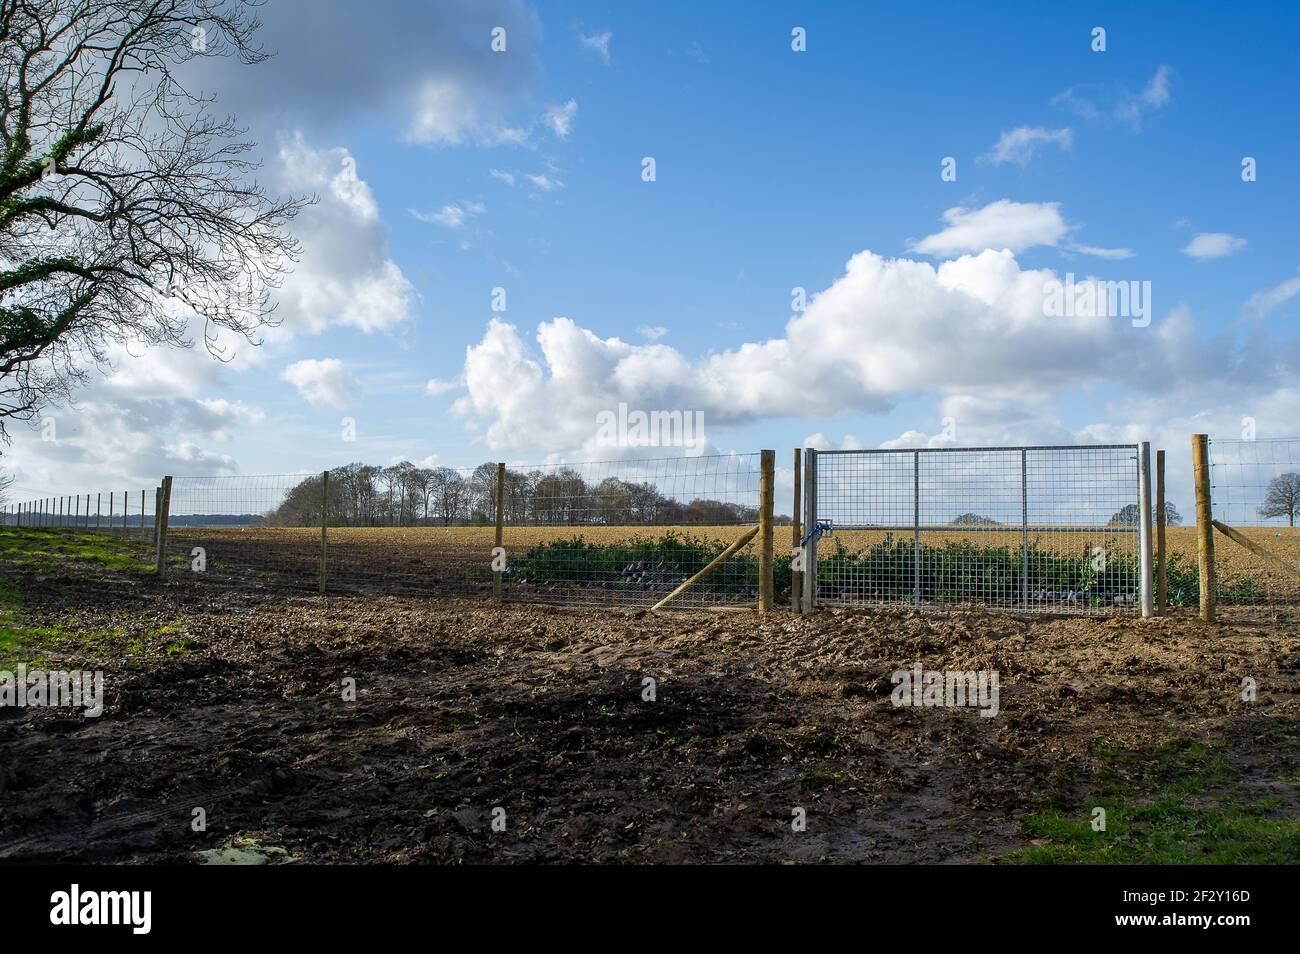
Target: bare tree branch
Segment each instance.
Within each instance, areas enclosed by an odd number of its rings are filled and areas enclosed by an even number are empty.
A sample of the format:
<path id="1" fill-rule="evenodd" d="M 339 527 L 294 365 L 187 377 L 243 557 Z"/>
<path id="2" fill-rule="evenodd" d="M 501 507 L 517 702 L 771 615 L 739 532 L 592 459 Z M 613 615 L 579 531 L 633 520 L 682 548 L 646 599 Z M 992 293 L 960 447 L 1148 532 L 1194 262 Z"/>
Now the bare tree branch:
<path id="1" fill-rule="evenodd" d="M 48 402 L 60 400 L 93 369 L 106 364 L 112 343 L 188 346 L 187 331 L 194 314 L 203 319 L 205 346 L 219 358 L 218 337 L 228 333 L 256 343 L 258 330 L 276 322 L 271 294 L 301 251 L 286 226 L 309 199 L 275 199 L 254 180 L 253 146 L 232 119 L 215 119 L 208 111 L 211 99 L 189 92 L 176 78 L 177 67 L 198 55 L 231 56 L 251 65 L 267 55 L 253 44 L 258 0 L 0 0 L 0 440 L 7 440 L 6 418 L 28 419 Z"/>

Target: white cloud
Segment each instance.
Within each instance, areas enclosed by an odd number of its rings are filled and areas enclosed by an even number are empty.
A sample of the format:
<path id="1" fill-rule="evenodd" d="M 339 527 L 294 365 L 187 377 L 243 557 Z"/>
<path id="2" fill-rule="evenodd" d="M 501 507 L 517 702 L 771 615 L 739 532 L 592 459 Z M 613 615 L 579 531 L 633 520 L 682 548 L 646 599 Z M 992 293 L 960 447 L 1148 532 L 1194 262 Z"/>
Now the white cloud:
<path id="1" fill-rule="evenodd" d="M 408 209 L 408 213 L 417 220 L 429 224 L 437 224 L 449 228 L 459 228 L 465 225 L 468 219 L 482 215 L 486 212 L 486 207 L 481 203 L 466 201 L 444 205 L 437 213 L 428 213 L 413 209 Z"/>
<path id="2" fill-rule="evenodd" d="M 1128 248 L 1106 248 L 1080 244 L 1072 244 L 1069 249 L 1079 253 L 1110 260 L 1124 260 L 1134 257 L 1134 252 Z"/>
<path id="3" fill-rule="evenodd" d="M 294 232 L 301 239 L 305 253 L 276 295 L 281 326 L 267 334 L 269 340 L 283 340 L 301 332 L 318 333 L 333 325 L 347 325 L 367 332 L 390 329 L 410 320 L 417 292 L 389 255 L 385 229 L 368 183 L 359 177 L 355 161 L 346 149 L 315 150 L 298 135 L 284 143 L 280 153 L 281 178 L 287 191 L 315 193 L 321 201 L 305 210 L 294 223 Z"/>
<path id="4" fill-rule="evenodd" d="M 524 177 L 537 188 L 543 191 L 548 192 L 564 188 L 564 183 L 545 174 L 528 174 Z"/>
<path id="5" fill-rule="evenodd" d="M 637 329 L 639 334 L 652 341 L 658 340 L 668 334 L 668 328 L 661 326 L 649 326 L 643 325 Z"/>
<path id="6" fill-rule="evenodd" d="M 1246 303 L 1245 308 L 1257 317 L 1262 317 L 1268 314 L 1286 302 L 1300 294 L 1300 277 L 1293 277 L 1266 291 L 1255 293 Z"/>
<path id="7" fill-rule="evenodd" d="M 384 226 L 372 194 L 346 149 L 312 149 L 299 134 L 281 143 L 278 162 L 271 166 L 274 187 L 289 194 L 313 193 L 320 199 L 295 219 L 292 228 L 303 244 L 303 256 L 273 296 L 280 325 L 263 329 L 263 348 L 224 333 L 217 336 L 225 362 L 214 360 L 203 347 L 204 322 L 172 301 L 194 347 L 185 349 L 116 344 L 109 347 L 110 372 L 92 375 L 72 406 L 48 410 L 58 421 L 59 441 L 46 443 L 20 428 L 4 459 L 26 475 L 30 485 L 73 490 L 111 482 L 116 486 L 154 485 L 161 474 L 200 475 L 235 473 L 240 469 L 232 455 L 212 448 L 266 422 L 264 411 L 225 396 L 242 374 L 270 360 L 282 359 L 299 335 L 320 333 L 338 325 L 370 332 L 398 327 L 410 319 L 416 292 L 389 255 Z"/>
<path id="8" fill-rule="evenodd" d="M 219 112 L 232 113 L 253 127 L 255 142 L 273 141 L 276 129 L 302 129 L 315 138 L 333 140 L 359 123 L 385 130 L 406 128 L 412 139 L 438 145 L 470 145 L 510 138 L 512 111 L 526 108 L 532 88 L 542 75 L 538 53 L 543 29 L 535 6 L 525 0 L 456 0 L 433 3 L 374 3 L 360 7 L 350 0 L 314 0 L 308 5 L 289 3 L 258 4 L 258 43 L 275 54 L 253 68 L 239 63 L 236 57 L 200 56 L 182 67 L 187 88 L 220 92 Z M 508 35 L 508 52 L 497 54 L 488 50 L 492 28 L 503 27 Z"/>
<path id="9" fill-rule="evenodd" d="M 817 432 L 805 438 L 802 443 L 802 447 L 815 449 L 819 451 L 837 450 L 859 450 L 865 448 L 865 444 L 851 434 L 846 434 L 837 446 L 832 439 L 822 432 Z"/>
<path id="10" fill-rule="evenodd" d="M 587 35 L 579 35 L 579 41 L 582 46 L 596 53 L 605 65 L 610 65 L 609 43 L 612 38 L 612 32 L 607 31 L 599 34 Z"/>
<path id="11" fill-rule="evenodd" d="M 493 168 L 489 170 L 489 174 L 494 178 L 504 182 L 511 186 L 515 186 L 516 178 L 513 173 Z"/>
<path id="12" fill-rule="evenodd" d="M 407 139 L 421 144 L 458 146 L 463 145 L 493 146 L 507 144 L 520 145 L 528 142 L 529 130 L 510 123 L 495 113 L 493 104 L 485 91 L 450 78 L 438 78 L 425 81 L 416 91 L 413 115 L 405 133 Z"/>
<path id="13" fill-rule="evenodd" d="M 455 80 L 439 78 L 426 81 L 416 92 L 414 114 L 404 133 L 408 141 L 434 146 L 532 146 L 538 126 L 544 126 L 558 138 L 566 139 L 572 130 L 578 109 L 576 99 L 549 106 L 524 123 L 512 122 L 504 105 L 486 88 L 466 86 Z"/>
<path id="14" fill-rule="evenodd" d="M 71 406 L 47 408 L 41 418 L 54 421 L 56 440 L 46 441 L 25 428 L 14 428 L 14 446 L 5 450 L 4 465 L 16 474 L 18 484 L 52 493 L 103 492 L 106 506 L 108 490 L 154 488 L 162 475 L 193 476 L 230 474 L 239 471 L 234 458 L 205 445 L 228 442 L 243 431 L 264 425 L 266 413 L 242 402 L 223 399 L 196 400 L 185 396 L 146 396 L 99 385 L 88 387 Z M 177 358 L 185 352 L 169 352 Z"/>
<path id="15" fill-rule="evenodd" d="M 1165 107 L 1172 101 L 1171 85 L 1172 71 L 1168 65 L 1161 64 L 1140 92 L 1135 93 L 1123 85 L 1102 86 L 1097 84 L 1084 84 L 1068 88 L 1050 100 L 1052 105 L 1067 107 L 1089 121 L 1108 119 L 1125 123 L 1137 130 L 1141 129 L 1143 119 L 1146 114 Z"/>
<path id="16" fill-rule="evenodd" d="M 282 379 L 294 385 L 300 396 L 313 405 L 344 409 L 359 399 L 360 385 L 337 358 L 301 360 L 287 366 L 281 374 Z"/>
<path id="17" fill-rule="evenodd" d="M 232 429 L 244 426 L 255 426 L 263 424 L 267 418 L 265 412 L 242 401 L 231 402 L 223 398 L 201 399 L 196 402 L 197 406 L 210 416 L 201 428 L 218 440 L 228 440 L 232 435 Z"/>
<path id="18" fill-rule="evenodd" d="M 1000 165 L 1009 162 L 1024 166 L 1033 158 L 1039 144 L 1054 143 L 1064 151 L 1070 151 L 1073 143 L 1072 132 L 1069 128 L 1050 130 L 1040 127 L 1021 126 L 1010 131 L 1004 131 L 990 153 L 979 157 L 977 161 L 994 165 Z"/>
<path id="19" fill-rule="evenodd" d="M 1189 316 L 1175 311 L 1148 329 L 1133 328 L 1128 321 L 1096 316 L 1057 318 L 1044 315 L 1044 285 L 1058 277 L 1051 269 L 1023 269 L 1010 251 L 985 251 L 938 264 L 860 253 L 851 259 L 844 274 L 787 323 L 783 336 L 692 359 L 663 343 L 632 344 L 615 337 L 603 338 L 564 317 L 541 323 L 532 348 L 516 326 L 493 318 L 480 342 L 468 349 L 464 370 L 466 393 L 453 405 L 493 448 L 582 448 L 593 438 L 595 414 L 624 402 L 644 410 L 702 410 L 711 432 L 769 417 L 830 417 L 853 411 L 885 412 L 905 396 L 973 394 L 1010 404 L 1042 403 L 1068 391 L 1100 387 L 1179 388 L 1183 382 L 1216 378 L 1223 370 L 1199 345 Z"/>
<path id="20" fill-rule="evenodd" d="M 911 250 L 938 257 L 987 249 L 1009 249 L 1015 253 L 1037 246 L 1056 246 L 1069 229 L 1059 211 L 1059 203 L 1023 203 L 1001 198 L 979 209 L 951 208 L 942 215 L 948 227 L 911 245 Z"/>
<path id="21" fill-rule="evenodd" d="M 571 99 L 562 105 L 553 105 L 547 108 L 543 116 L 543 121 L 559 139 L 566 139 L 570 134 L 578 108 L 576 100 Z"/>
<path id="22" fill-rule="evenodd" d="M 426 383 L 425 390 L 428 395 L 436 397 L 444 394 L 459 387 L 460 383 L 456 381 L 445 381 L 434 378 L 430 378 Z"/>
<path id="23" fill-rule="evenodd" d="M 1182 250 L 1185 255 L 1200 260 L 1205 260 L 1227 256 L 1239 251 L 1246 246 L 1248 240 L 1225 233 L 1198 233 Z"/>
<path id="24" fill-rule="evenodd" d="M 1170 68 L 1166 65 L 1161 65 L 1139 94 L 1133 95 L 1125 91 L 1113 111 L 1115 118 L 1130 124 L 1136 129 L 1140 129 L 1143 116 L 1147 112 L 1166 106 L 1171 101 L 1170 84 Z"/>
<path id="25" fill-rule="evenodd" d="M 1171 97 L 1169 87 L 1170 68 L 1166 65 L 1160 65 L 1140 96 L 1143 105 L 1154 108 L 1162 107 L 1168 103 Z"/>

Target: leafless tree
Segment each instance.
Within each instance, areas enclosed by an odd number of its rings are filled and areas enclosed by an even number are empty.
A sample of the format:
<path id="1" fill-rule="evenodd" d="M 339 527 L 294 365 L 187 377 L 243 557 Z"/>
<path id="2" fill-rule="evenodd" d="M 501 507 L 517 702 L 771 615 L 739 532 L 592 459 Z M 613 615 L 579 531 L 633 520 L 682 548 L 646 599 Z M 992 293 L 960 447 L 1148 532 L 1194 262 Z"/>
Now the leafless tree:
<path id="1" fill-rule="evenodd" d="M 1286 473 L 1273 478 L 1268 485 L 1264 506 L 1259 509 L 1260 517 L 1287 517 L 1291 527 L 1295 527 L 1295 518 L 1300 512 L 1300 474 Z"/>
<path id="2" fill-rule="evenodd" d="M 112 343 L 188 346 L 191 323 L 202 324 L 205 345 L 216 358 L 227 356 L 220 339 L 257 341 L 257 330 L 275 321 L 271 293 L 300 250 L 286 226 L 307 199 L 275 199 L 256 182 L 252 144 L 232 118 L 216 119 L 208 112 L 212 99 L 186 89 L 176 75 L 183 64 L 197 56 L 230 56 L 251 65 L 268 55 L 253 45 L 258 0 L 0 0 L 0 355 L 0 439 L 7 440 L 6 419 L 30 419 L 44 404 L 64 398 L 92 369 L 106 365 Z"/>
<path id="3" fill-rule="evenodd" d="M 446 467 L 434 468 L 432 496 L 439 516 L 444 526 L 450 526 L 465 513 L 470 491 L 465 480 L 456 470 Z"/>

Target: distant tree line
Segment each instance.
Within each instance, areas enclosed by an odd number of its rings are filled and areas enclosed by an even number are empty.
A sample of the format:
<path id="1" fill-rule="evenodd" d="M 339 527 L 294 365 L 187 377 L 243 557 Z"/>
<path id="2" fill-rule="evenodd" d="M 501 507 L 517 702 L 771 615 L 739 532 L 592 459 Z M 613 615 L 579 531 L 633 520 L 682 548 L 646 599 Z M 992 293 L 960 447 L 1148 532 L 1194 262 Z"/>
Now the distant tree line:
<path id="1" fill-rule="evenodd" d="M 1139 525 L 1140 510 L 1137 504 L 1127 504 L 1111 517 L 1108 523 L 1109 526 L 1135 526 Z M 1170 500 L 1165 502 L 1166 524 L 1171 526 L 1181 524 L 1183 519 L 1176 507 Z M 1157 509 L 1153 505 L 1152 516 L 1152 526 L 1156 525 Z"/>
<path id="2" fill-rule="evenodd" d="M 328 472 L 328 524 L 332 526 L 459 526 L 495 523 L 496 463 L 483 463 L 468 474 L 448 467 L 423 468 L 406 461 L 389 467 L 352 463 Z M 590 485 L 575 468 L 526 472 L 506 469 L 502 505 L 507 523 L 583 525 L 672 524 L 723 524 L 757 522 L 757 507 L 710 499 L 676 500 L 661 493 L 653 484 L 627 481 L 612 477 Z M 320 526 L 323 476 L 314 474 L 293 487 L 277 508 L 256 521 L 263 526 Z M 775 522 L 790 522 L 787 516 Z"/>

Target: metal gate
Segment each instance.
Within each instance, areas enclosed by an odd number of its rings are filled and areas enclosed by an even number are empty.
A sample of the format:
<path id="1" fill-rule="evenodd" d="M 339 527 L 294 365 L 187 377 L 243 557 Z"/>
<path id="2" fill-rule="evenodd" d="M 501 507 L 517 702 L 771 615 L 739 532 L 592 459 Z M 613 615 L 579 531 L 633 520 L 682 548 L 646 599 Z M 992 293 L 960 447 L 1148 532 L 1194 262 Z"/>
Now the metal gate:
<path id="1" fill-rule="evenodd" d="M 1151 614 L 1150 450 L 1146 444 L 822 451 L 808 450 L 805 461 L 804 611 L 820 606 L 906 605 L 925 609 L 979 605 L 991 610 L 1083 614 Z"/>

